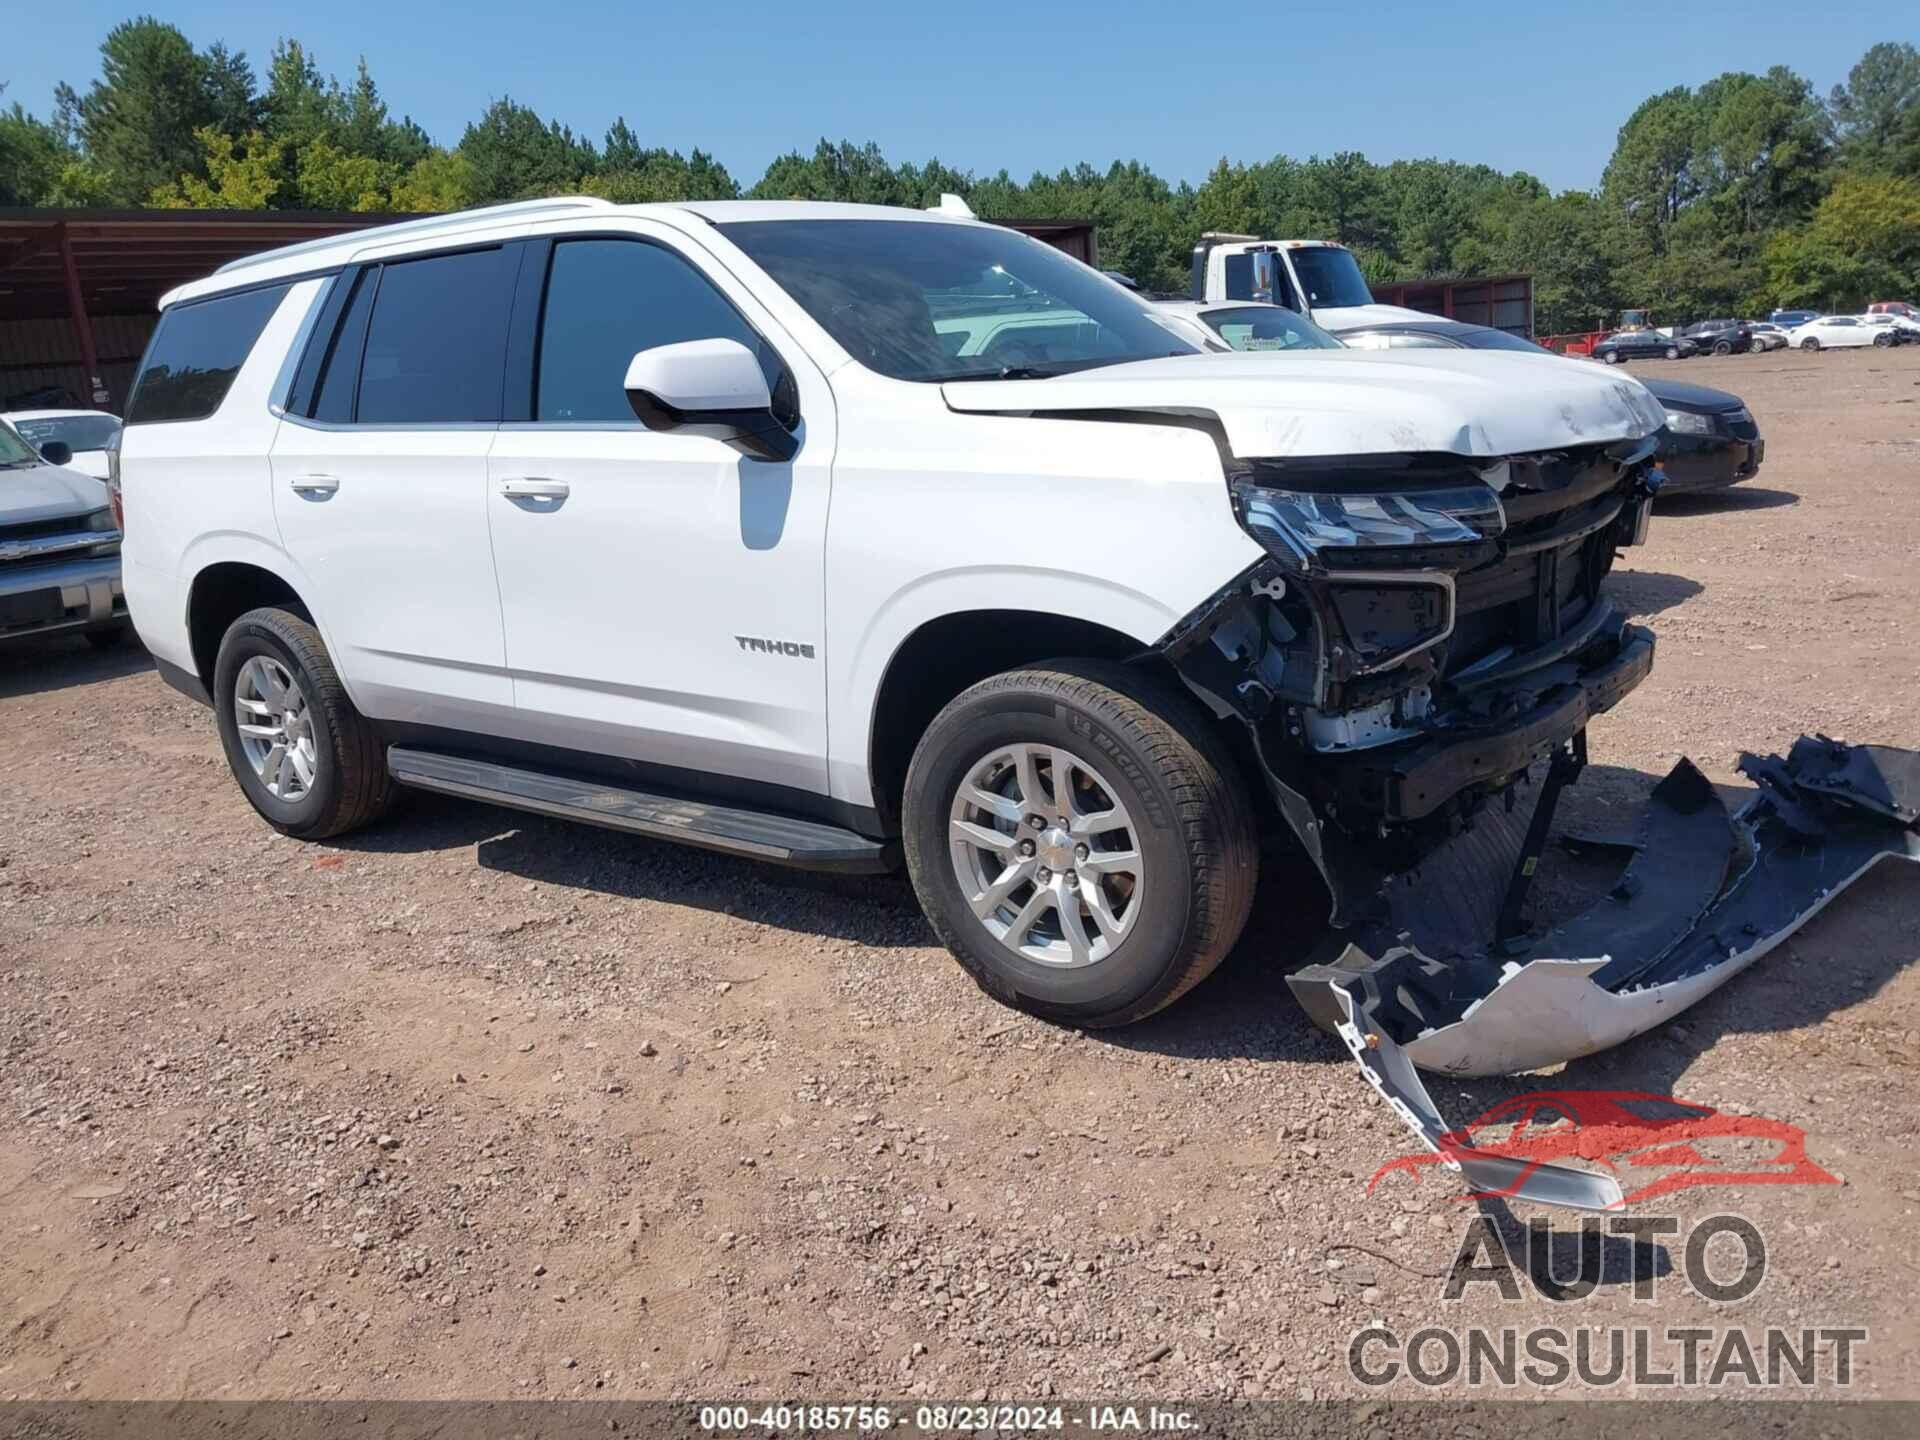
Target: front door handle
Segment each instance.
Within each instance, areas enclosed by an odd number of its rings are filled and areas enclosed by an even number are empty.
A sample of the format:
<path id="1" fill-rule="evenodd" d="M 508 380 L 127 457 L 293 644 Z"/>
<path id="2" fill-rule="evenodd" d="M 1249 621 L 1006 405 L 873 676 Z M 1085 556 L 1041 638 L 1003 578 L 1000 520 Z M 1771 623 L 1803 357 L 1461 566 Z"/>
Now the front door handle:
<path id="1" fill-rule="evenodd" d="M 510 499 L 564 499 L 571 493 L 567 482 L 539 477 L 528 476 L 503 479 L 500 485 L 500 495 Z"/>
<path id="2" fill-rule="evenodd" d="M 340 482 L 337 476 L 322 474 L 308 474 L 294 477 L 290 482 L 291 487 L 297 494 L 316 496 L 325 496 L 334 494 L 339 488 Z"/>

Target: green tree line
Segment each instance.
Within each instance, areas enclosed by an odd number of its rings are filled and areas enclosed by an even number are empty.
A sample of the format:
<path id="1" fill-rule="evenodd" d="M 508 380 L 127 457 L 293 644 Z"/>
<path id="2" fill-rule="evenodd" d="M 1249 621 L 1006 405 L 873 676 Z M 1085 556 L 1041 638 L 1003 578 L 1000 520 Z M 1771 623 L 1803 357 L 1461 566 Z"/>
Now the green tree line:
<path id="1" fill-rule="evenodd" d="M 1627 119 L 1597 188 L 1553 193 L 1533 175 L 1438 159 L 1374 163 L 1357 153 L 1220 162 L 1199 185 L 1169 182 L 1135 160 L 1015 177 L 956 170 L 938 161 L 892 164 L 875 145 L 828 141 L 778 157 L 748 186 L 708 153 L 645 145 L 623 117 L 597 142 L 509 97 L 496 98 L 450 147 L 390 109 L 363 60 L 347 84 L 326 73 L 298 40 L 280 41 L 263 72 L 218 42 L 200 50 L 177 27 L 146 16 L 117 25 L 100 44 L 99 72 L 84 91 L 62 84 L 47 119 L 14 105 L 0 112 L 0 204 L 423 212 L 573 191 L 629 202 L 746 197 L 832 199 L 924 207 L 951 190 L 986 218 L 1089 218 L 1098 223 L 1102 262 L 1155 289 L 1184 289 L 1191 246 L 1203 230 L 1336 239 L 1354 248 L 1373 281 L 1524 271 L 1535 276 L 1537 325 L 1543 332 L 1600 328 L 1623 306 L 1649 306 L 1670 322 L 1789 305 L 1839 310 L 1920 291 L 1920 52 L 1910 43 L 1875 44 L 1825 98 L 1790 68 L 1731 74 L 1648 97 Z"/>

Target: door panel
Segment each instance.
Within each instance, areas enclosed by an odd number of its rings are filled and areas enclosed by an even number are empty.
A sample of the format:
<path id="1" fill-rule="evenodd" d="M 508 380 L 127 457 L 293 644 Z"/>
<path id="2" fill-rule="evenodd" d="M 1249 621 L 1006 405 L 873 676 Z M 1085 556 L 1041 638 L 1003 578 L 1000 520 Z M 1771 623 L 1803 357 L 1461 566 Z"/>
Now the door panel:
<path id="1" fill-rule="evenodd" d="M 530 741 L 819 794 L 826 792 L 822 573 L 834 413 L 824 378 L 706 253 L 684 238 L 655 227 L 624 238 L 555 234 L 548 273 L 521 286 L 544 296 L 538 363 L 530 368 L 529 422 L 503 425 L 488 459 L 488 503 L 518 734 Z M 709 436 L 647 430 L 634 419 L 622 386 L 627 364 L 640 348 L 718 336 L 737 339 L 759 353 L 771 379 L 785 372 L 800 396 L 800 449 L 790 463 L 751 459 Z"/>
<path id="2" fill-rule="evenodd" d="M 519 732 L 528 741 L 825 792 L 824 680 L 820 652 L 822 554 L 826 513 L 826 466 L 807 462 L 808 443 L 791 465 L 747 459 L 715 439 L 671 434 L 511 427 L 500 432 L 489 460 L 491 523 Z M 564 484 L 564 498 L 510 496 L 506 490 Z"/>
<path id="3" fill-rule="evenodd" d="M 303 569 L 315 593 L 308 599 L 326 628 L 336 663 L 362 711 L 375 718 L 486 729 L 475 708 L 509 714 L 513 696 L 506 669 L 486 505 L 486 454 L 495 434 L 492 426 L 418 430 L 325 427 L 290 419 L 280 426 L 272 454 L 274 507 L 283 543 Z"/>
<path id="4" fill-rule="evenodd" d="M 283 543 L 305 572 L 315 610 L 357 704 L 377 719 L 498 732 L 511 721 L 512 707 L 488 524 L 486 456 L 501 418 L 509 325 L 522 247 L 511 243 L 395 260 L 344 278 L 340 317 L 331 336 L 317 337 L 312 375 L 304 357 L 272 453 L 274 507 Z"/>

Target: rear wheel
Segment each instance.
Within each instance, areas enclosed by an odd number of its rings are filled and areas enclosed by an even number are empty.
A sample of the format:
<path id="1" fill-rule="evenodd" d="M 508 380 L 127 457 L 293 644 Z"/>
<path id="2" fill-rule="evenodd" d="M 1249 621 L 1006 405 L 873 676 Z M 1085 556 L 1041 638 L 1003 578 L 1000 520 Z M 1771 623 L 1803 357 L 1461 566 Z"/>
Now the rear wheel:
<path id="1" fill-rule="evenodd" d="M 1675 346 L 1667 346 L 1664 352 L 1665 357 L 1669 360 L 1676 360 L 1681 357 L 1681 352 L 1679 348 Z"/>
<path id="2" fill-rule="evenodd" d="M 1819 340 L 1814 337 L 1806 337 L 1800 344 L 1800 348 L 1804 351 L 1817 351 L 1821 348 Z"/>
<path id="3" fill-rule="evenodd" d="M 230 767 L 249 801 L 273 828 L 300 839 L 320 839 L 355 829 L 387 811 L 395 793 L 378 735 L 352 704 L 316 630 L 305 618 L 282 609 L 260 608 L 243 614 L 227 631 L 216 658 L 212 689 L 218 727 Z"/>
<path id="4" fill-rule="evenodd" d="M 1056 1021 L 1092 1028 L 1128 1024 L 1173 1002 L 1214 969 L 1246 924 L 1258 867 L 1253 815 L 1235 764 L 1186 697 L 1119 665 L 1064 661 L 990 678 L 958 696 L 931 723 L 910 764 L 903 806 L 903 845 L 912 882 L 938 936 L 982 987 L 1003 1002 Z"/>
<path id="5" fill-rule="evenodd" d="M 1617 351 L 1608 351 L 1601 357 L 1605 363 L 1612 365 L 1616 365 L 1620 363 L 1622 358 Z"/>

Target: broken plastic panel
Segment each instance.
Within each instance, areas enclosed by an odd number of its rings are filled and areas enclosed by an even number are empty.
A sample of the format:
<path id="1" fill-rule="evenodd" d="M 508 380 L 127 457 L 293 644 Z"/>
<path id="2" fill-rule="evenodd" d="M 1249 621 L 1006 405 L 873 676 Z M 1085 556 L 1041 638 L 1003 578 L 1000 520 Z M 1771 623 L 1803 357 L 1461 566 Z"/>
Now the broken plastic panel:
<path id="1" fill-rule="evenodd" d="M 1346 948 L 1333 963 L 1308 966 L 1289 979 L 1296 996 L 1320 1025 L 1342 1035 L 1373 1083 L 1426 1143 L 1446 1154 L 1433 1129 L 1445 1130 L 1411 1067 L 1464 1077 L 1517 1073 L 1597 1053 L 1669 1020 L 1759 960 L 1881 860 L 1920 862 L 1920 753 L 1889 747 L 1847 745 L 1815 735 L 1797 740 L 1786 758 L 1743 755 L 1739 767 L 1758 787 L 1731 820 L 1714 786 L 1685 759 L 1655 788 L 1626 869 L 1612 891 L 1587 911 L 1539 935 L 1496 946 L 1483 909 L 1461 904 L 1462 894 L 1499 894 L 1512 850 L 1476 841 L 1437 861 L 1455 873 L 1398 878 L 1382 890 L 1379 919 L 1348 932 Z M 1551 1179 L 1509 1193 L 1565 1204 L 1550 1193 L 1568 1182 Z"/>

